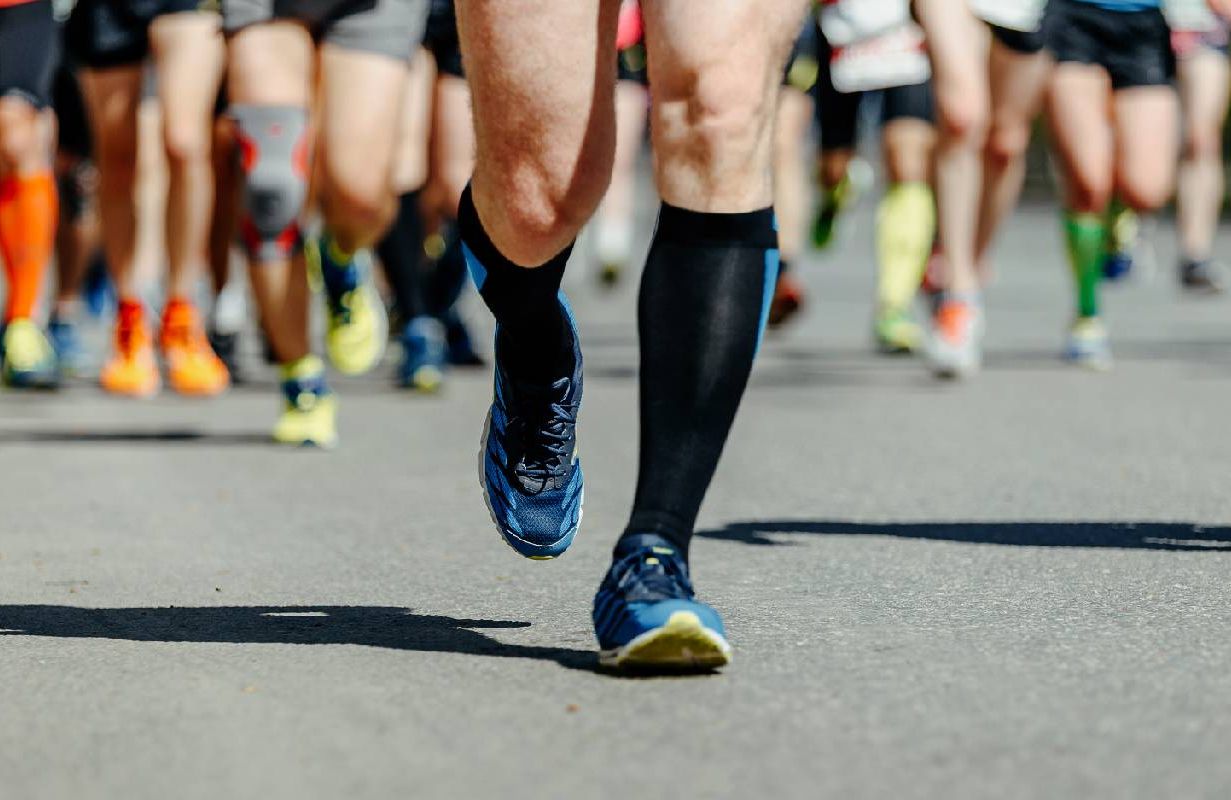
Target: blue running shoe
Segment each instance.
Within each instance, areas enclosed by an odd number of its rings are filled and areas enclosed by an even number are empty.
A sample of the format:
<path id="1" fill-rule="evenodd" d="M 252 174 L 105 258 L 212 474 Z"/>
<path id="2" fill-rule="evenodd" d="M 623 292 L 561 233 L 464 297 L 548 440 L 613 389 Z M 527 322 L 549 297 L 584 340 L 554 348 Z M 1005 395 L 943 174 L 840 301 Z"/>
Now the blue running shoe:
<path id="1" fill-rule="evenodd" d="M 485 361 L 475 348 L 468 329 L 454 306 L 439 317 L 445 328 L 447 351 L 447 361 L 452 366 L 475 367 L 485 365 Z"/>
<path id="2" fill-rule="evenodd" d="M 403 354 L 398 373 L 398 382 L 401 387 L 428 393 L 437 391 L 442 384 L 446 358 L 445 330 L 443 325 L 433 317 L 422 316 L 414 318 L 407 323 L 401 335 Z"/>
<path id="3" fill-rule="evenodd" d="M 570 545 L 581 523 L 583 497 L 583 474 L 577 454 L 576 424 L 582 396 L 582 358 L 575 323 L 562 297 L 561 303 L 572 340 L 574 359 L 573 373 L 544 386 L 515 380 L 501 366 L 499 328 L 496 337 L 495 396 L 485 425 L 480 454 L 480 480 L 491 516 L 506 543 L 524 557 L 539 560 L 551 559 L 563 553 Z"/>
<path id="4" fill-rule="evenodd" d="M 75 322 L 53 316 L 48 323 L 48 336 L 55 351 L 61 372 L 67 375 L 78 377 L 86 375 L 89 369 L 89 356 L 82 340 L 78 326 Z"/>
<path id="5" fill-rule="evenodd" d="M 714 609 L 696 600 L 687 565 L 675 546 L 663 537 L 652 534 L 640 534 L 623 539 L 616 551 L 615 560 L 604 579 L 594 600 L 592 617 L 600 647 L 600 665 L 619 669 L 640 670 L 697 670 L 716 669 L 730 662 L 731 652 L 720 617 Z"/>

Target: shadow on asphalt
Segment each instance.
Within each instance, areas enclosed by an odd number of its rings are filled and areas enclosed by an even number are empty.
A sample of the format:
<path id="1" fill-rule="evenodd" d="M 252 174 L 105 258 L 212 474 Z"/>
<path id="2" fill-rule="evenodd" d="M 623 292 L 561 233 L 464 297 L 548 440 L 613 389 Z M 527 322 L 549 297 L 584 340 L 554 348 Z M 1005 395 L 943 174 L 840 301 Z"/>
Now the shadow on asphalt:
<path id="1" fill-rule="evenodd" d="M 402 607 L 337 606 L 146 608 L 88 608 L 52 605 L 0 605 L 0 635 L 21 635 L 66 638 L 92 638 L 148 642 L 331 645 L 357 645 L 401 650 L 551 661 L 570 669 L 594 671 L 597 665 L 594 651 L 501 643 L 480 632 L 486 629 L 528 629 L 530 622 L 451 618 L 444 616 L 416 614 Z"/>
<path id="2" fill-rule="evenodd" d="M 66 429 L 33 429 L 29 430 L 0 430 L 0 443 L 119 444 L 123 445 L 144 444 L 168 444 L 275 445 L 268 432 L 215 432 L 190 429 L 124 429 L 102 430 Z"/>
<path id="3" fill-rule="evenodd" d="M 802 520 L 767 520 L 730 523 L 721 528 L 698 531 L 697 536 L 764 546 L 788 545 L 793 543 L 773 538 L 774 534 L 867 535 L 1026 547 L 1069 547 L 1139 549 L 1185 551 L 1231 551 L 1231 527 L 1205 527 L 1191 523 L 1138 522 L 967 522 L 869 523 L 846 521 Z"/>

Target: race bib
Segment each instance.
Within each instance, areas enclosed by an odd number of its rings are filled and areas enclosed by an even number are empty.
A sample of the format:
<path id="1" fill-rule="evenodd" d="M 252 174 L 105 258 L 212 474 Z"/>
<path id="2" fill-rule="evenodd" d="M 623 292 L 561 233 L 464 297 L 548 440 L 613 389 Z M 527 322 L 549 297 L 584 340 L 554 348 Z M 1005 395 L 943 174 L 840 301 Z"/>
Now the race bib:
<path id="1" fill-rule="evenodd" d="M 820 22 L 823 35 L 830 45 L 836 48 L 875 38 L 910 22 L 909 0 L 827 0 L 820 10 Z"/>
<path id="2" fill-rule="evenodd" d="M 905 22 L 889 32 L 868 40 L 833 49 L 830 69 L 833 85 L 839 92 L 846 93 L 875 90 L 922 83 L 931 76 L 930 64 L 925 50 L 922 31 L 913 22 Z"/>
<path id="3" fill-rule="evenodd" d="M 1039 30 L 1047 0 L 970 0 L 970 7 L 977 16 L 987 22 L 999 27 L 1026 32 L 1034 32 Z"/>

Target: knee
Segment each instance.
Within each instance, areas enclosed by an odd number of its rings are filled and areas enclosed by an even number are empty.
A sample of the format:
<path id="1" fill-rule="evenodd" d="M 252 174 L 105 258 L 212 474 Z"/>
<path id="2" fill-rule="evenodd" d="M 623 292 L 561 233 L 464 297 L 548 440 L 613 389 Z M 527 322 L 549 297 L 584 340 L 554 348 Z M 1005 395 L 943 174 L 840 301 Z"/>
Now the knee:
<path id="1" fill-rule="evenodd" d="M 37 158 L 40 144 L 38 112 L 31 106 L 24 103 L 3 103 L 0 112 L 0 168 L 1 173 L 21 168 Z"/>
<path id="2" fill-rule="evenodd" d="M 661 129 L 654 138 L 659 158 L 684 156 L 716 170 L 723 164 L 752 161 L 762 144 L 773 113 L 776 92 L 766 92 L 760 75 L 734 76 L 724 71 L 698 70 L 681 82 L 673 96 L 657 96 L 662 111 L 656 119 Z"/>
<path id="3" fill-rule="evenodd" d="M 244 206 L 241 227 L 245 245 L 254 261 L 268 261 L 286 258 L 298 243 L 298 220 L 306 198 L 308 170 L 307 155 L 307 114 L 303 109 L 253 106 L 234 106 L 231 111 L 236 123 L 236 137 L 242 157 L 241 162 L 245 179 Z"/>
<path id="4" fill-rule="evenodd" d="M 172 168 L 195 163 L 205 163 L 210 155 L 210 140 L 212 132 L 207 126 L 179 122 L 169 123 L 163 129 L 164 148 L 169 162 Z"/>
<path id="5" fill-rule="evenodd" d="M 368 233 L 380 231 L 388 222 L 393 210 L 393 192 L 384 174 L 365 175 L 357 174 L 342 176 L 330 175 L 322 198 L 326 220 L 332 226 L 340 225 L 352 230 Z"/>
<path id="6" fill-rule="evenodd" d="M 1123 180 L 1118 188 L 1118 193 L 1125 204 L 1133 209 L 1144 212 L 1154 211 L 1166 204 L 1170 197 L 1171 187 L 1168 181 L 1161 177 L 1135 178 Z"/>
<path id="7" fill-rule="evenodd" d="M 986 159 L 993 165 L 1002 168 L 1022 158 L 1029 144 L 1030 136 L 1030 128 L 1025 125 L 994 125 L 989 132 L 985 149 Z"/>
<path id="8" fill-rule="evenodd" d="M 1099 213 L 1106 209 L 1111 200 L 1112 190 L 1111 180 L 1087 179 L 1071 181 L 1067 194 L 1067 204 L 1070 211 L 1082 213 Z"/>
<path id="9" fill-rule="evenodd" d="M 947 98 L 938 104 L 939 129 L 942 138 L 950 142 L 959 142 L 976 147 L 986 135 L 989 122 L 989 113 L 987 103 L 974 91 Z"/>
<path id="10" fill-rule="evenodd" d="M 1196 160 L 1205 160 L 1219 157 L 1222 145 L 1221 132 L 1218 128 L 1208 129 L 1193 125 L 1185 137 L 1184 146 L 1184 154 L 1187 159 Z"/>

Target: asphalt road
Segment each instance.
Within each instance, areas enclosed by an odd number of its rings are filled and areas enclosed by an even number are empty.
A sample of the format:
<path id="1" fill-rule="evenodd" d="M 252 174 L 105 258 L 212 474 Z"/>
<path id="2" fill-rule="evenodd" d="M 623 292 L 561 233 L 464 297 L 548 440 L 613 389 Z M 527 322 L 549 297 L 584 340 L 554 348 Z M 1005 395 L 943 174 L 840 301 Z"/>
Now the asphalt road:
<path id="1" fill-rule="evenodd" d="M 968 385 L 935 384 L 915 361 L 874 357 L 869 344 L 870 212 L 864 208 L 840 253 L 804 265 L 813 303 L 800 325 L 768 341 L 692 548 L 698 590 L 724 613 L 737 656 L 721 675 L 632 681 L 596 673 L 588 604 L 630 500 L 635 460 L 636 361 L 632 287 L 603 297 L 581 273 L 570 278 L 588 357 L 582 448 L 589 486 L 585 524 L 573 550 L 555 563 L 523 562 L 497 539 L 476 487 L 475 460 L 489 377 L 458 373 L 439 398 L 407 397 L 387 387 L 387 373 L 341 383 L 343 445 L 333 453 L 278 450 L 263 441 L 276 409 L 271 374 L 252 361 L 254 384 L 213 403 L 163 396 L 148 402 L 120 402 L 84 385 L 52 397 L 0 396 L 0 798 L 593 798 L 663 797 L 1225 798 L 1231 795 L 1231 465 L 1231 300 L 1180 298 L 1171 276 L 1171 232 L 1158 232 L 1161 272 L 1107 292 L 1119 365 L 1107 376 L 1072 371 L 1056 359 L 1070 304 L 1055 215 L 1045 208 L 1021 213 L 1005 236 L 989 305 L 988 369 Z"/>

